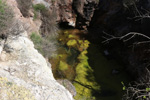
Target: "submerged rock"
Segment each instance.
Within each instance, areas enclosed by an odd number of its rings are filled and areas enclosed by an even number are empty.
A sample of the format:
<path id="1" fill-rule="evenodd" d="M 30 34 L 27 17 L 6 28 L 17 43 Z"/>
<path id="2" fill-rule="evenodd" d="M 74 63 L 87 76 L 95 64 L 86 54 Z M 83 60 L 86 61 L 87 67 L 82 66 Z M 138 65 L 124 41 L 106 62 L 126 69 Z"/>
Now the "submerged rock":
<path id="1" fill-rule="evenodd" d="M 120 72 L 118 70 L 114 69 L 112 70 L 112 74 L 118 74 Z"/>

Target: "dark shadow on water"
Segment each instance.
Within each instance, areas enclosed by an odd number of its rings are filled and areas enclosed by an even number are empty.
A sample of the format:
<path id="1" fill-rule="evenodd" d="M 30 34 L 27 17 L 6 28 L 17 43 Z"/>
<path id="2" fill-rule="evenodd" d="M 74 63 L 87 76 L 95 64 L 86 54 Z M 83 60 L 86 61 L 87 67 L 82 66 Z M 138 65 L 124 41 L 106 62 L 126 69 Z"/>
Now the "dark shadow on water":
<path id="1" fill-rule="evenodd" d="M 102 97 L 108 97 L 113 96 L 117 94 L 115 91 L 107 90 L 102 90 L 101 93 L 95 93 L 94 95 L 97 97 L 101 96 Z"/>
<path id="2" fill-rule="evenodd" d="M 121 100 L 123 95 L 123 93 L 121 81 L 123 81 L 126 86 L 129 83 L 130 79 L 130 78 L 126 72 L 123 64 L 121 64 L 113 59 L 113 57 L 107 57 L 103 54 L 103 50 L 105 50 L 101 48 L 97 45 L 93 44 L 91 44 L 88 50 L 89 65 L 91 66 L 94 71 L 94 75 L 97 82 L 100 86 L 100 89 L 102 89 L 98 92 L 93 92 L 96 97 L 96 100 Z"/>

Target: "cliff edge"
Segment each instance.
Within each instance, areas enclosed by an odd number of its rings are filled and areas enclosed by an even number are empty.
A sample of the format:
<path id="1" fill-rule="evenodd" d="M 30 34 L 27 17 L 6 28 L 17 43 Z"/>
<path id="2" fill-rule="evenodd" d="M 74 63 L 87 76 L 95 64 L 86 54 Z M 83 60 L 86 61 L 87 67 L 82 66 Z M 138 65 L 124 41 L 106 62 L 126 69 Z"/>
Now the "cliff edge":
<path id="1" fill-rule="evenodd" d="M 8 4 L 12 7 L 13 7 L 15 14 L 14 23 L 12 23 L 12 27 L 9 32 L 7 38 L 3 39 L 0 39 L 0 99 L 3 100 L 73 100 L 73 98 L 69 91 L 67 90 L 56 81 L 53 76 L 51 69 L 51 65 L 48 61 L 47 63 L 46 59 L 34 48 L 34 44 L 33 44 L 28 37 L 28 33 L 24 26 L 25 21 L 25 18 L 21 17 L 21 15 L 19 11 L 15 5 L 16 4 L 15 0 L 7 0 Z M 29 25 L 34 26 L 35 23 L 32 23 L 32 20 L 31 22 L 29 17 L 28 19 L 26 19 L 30 21 Z M 36 27 L 35 27 L 31 29 L 36 29 Z"/>

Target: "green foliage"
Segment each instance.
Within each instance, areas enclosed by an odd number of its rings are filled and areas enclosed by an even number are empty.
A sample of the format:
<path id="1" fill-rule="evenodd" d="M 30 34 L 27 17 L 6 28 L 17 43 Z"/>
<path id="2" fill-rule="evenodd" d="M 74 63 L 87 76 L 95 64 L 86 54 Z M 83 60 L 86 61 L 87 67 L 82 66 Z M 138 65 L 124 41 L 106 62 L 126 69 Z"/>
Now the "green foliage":
<path id="1" fill-rule="evenodd" d="M 36 20 L 38 17 L 38 15 L 36 11 L 33 11 L 34 14 L 33 19 L 34 20 Z"/>
<path id="2" fill-rule="evenodd" d="M 57 41 L 52 38 L 57 38 L 55 37 L 42 37 L 36 33 L 34 32 L 33 32 L 30 37 L 30 38 L 33 42 L 36 49 L 44 56 L 50 58 L 53 56 L 55 56 L 56 52 L 56 47 Z"/>
<path id="3" fill-rule="evenodd" d="M 126 90 L 125 86 L 123 86 L 123 90 Z"/>
<path id="4" fill-rule="evenodd" d="M 30 37 L 34 44 L 41 44 L 42 42 L 42 37 L 41 39 L 40 35 L 36 34 L 38 33 L 33 32 Z"/>
<path id="5" fill-rule="evenodd" d="M 5 11 L 6 4 L 1 0 L 0 1 L 0 11 L 2 15 Z"/>
<path id="6" fill-rule="evenodd" d="M 34 13 L 33 19 L 36 20 L 39 16 L 40 12 L 46 12 L 47 10 L 47 9 L 44 4 L 35 4 L 37 5 L 33 5 L 33 9 L 34 9 L 33 13 Z"/>
<path id="7" fill-rule="evenodd" d="M 34 10 L 37 11 L 43 11 L 47 10 L 47 9 L 44 4 L 35 4 L 37 5 L 33 5 Z"/>
<path id="8" fill-rule="evenodd" d="M 146 91 L 149 92 L 150 90 L 150 88 L 146 88 Z"/>
<path id="9" fill-rule="evenodd" d="M 42 40 L 41 36 L 34 32 L 33 32 L 30 37 L 30 38 L 33 42 L 35 47 L 40 53 L 44 55 L 44 52 L 42 48 Z"/>
<path id="10" fill-rule="evenodd" d="M 146 99 L 146 96 L 143 96 L 143 99 Z"/>
<path id="11" fill-rule="evenodd" d="M 123 81 L 121 81 L 121 83 L 123 86 L 123 88 L 121 89 L 126 90 L 126 88 Z"/>
<path id="12" fill-rule="evenodd" d="M 10 27 L 13 20 L 13 12 L 7 5 L 4 1 L 5 0 L 0 0 L 0 35 L 5 34 L 6 34 Z"/>

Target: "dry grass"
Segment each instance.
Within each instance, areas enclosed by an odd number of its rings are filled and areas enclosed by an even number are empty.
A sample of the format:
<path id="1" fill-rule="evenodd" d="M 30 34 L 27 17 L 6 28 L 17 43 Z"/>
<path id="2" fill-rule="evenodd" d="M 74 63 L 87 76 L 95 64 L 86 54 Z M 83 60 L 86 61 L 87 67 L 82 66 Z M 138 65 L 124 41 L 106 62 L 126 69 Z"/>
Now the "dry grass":
<path id="1" fill-rule="evenodd" d="M 32 0 L 16 0 L 18 4 L 18 8 L 19 8 L 21 12 L 24 17 L 29 17 L 29 11 L 32 5 Z"/>
<path id="2" fill-rule="evenodd" d="M 6 3 L 5 4 L 4 0 L 0 0 L 0 34 L 1 38 L 4 38 L 4 34 L 5 36 L 7 34 L 13 20 L 13 12 L 10 7 L 8 7 Z"/>
<path id="3" fill-rule="evenodd" d="M 42 17 L 41 20 L 42 20 L 41 31 L 42 35 L 49 35 L 47 34 L 52 35 L 57 35 L 58 27 L 56 20 L 57 18 L 57 13 L 54 11 L 56 10 L 54 10 L 50 12 L 49 10 L 46 10 L 41 12 Z"/>
<path id="4" fill-rule="evenodd" d="M 59 3 L 65 5 L 69 4 L 70 1 L 68 0 L 58 0 Z"/>

